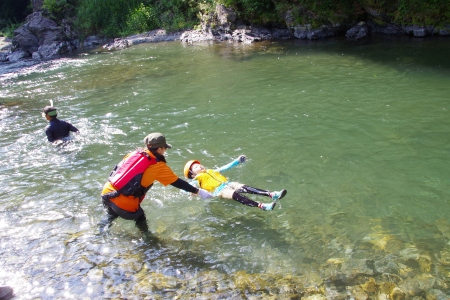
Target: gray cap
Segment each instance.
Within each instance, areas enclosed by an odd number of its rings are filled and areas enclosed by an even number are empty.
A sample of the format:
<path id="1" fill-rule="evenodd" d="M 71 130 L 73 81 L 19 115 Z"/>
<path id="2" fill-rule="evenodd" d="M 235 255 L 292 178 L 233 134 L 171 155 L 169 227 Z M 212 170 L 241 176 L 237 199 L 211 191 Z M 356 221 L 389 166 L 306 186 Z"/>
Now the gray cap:
<path id="1" fill-rule="evenodd" d="M 171 145 L 166 143 L 166 140 L 164 135 L 160 133 L 151 133 L 144 138 L 144 143 L 150 148 L 158 148 L 163 147 L 168 148 L 172 148 L 172 146 Z"/>

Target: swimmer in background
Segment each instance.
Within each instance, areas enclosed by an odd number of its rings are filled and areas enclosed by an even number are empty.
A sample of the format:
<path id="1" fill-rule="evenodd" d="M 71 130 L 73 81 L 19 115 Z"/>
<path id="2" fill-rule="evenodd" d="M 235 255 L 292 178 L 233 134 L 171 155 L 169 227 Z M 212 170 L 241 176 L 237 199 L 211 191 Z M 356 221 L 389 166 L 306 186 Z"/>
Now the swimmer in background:
<path id="1" fill-rule="evenodd" d="M 70 132 L 79 133 L 79 130 L 74 126 L 68 122 L 57 118 L 57 109 L 51 105 L 44 107 L 42 115 L 49 121 L 49 125 L 45 129 L 46 136 L 49 142 L 54 142 L 60 140 L 65 140 L 70 139 Z"/>
<path id="2" fill-rule="evenodd" d="M 187 162 L 184 168 L 184 174 L 186 178 L 193 179 L 193 184 L 196 185 L 221 198 L 234 200 L 251 207 L 257 207 L 266 211 L 270 211 L 274 209 L 277 200 L 282 199 L 287 193 L 286 189 L 272 192 L 252 187 L 236 182 L 229 182 L 227 178 L 220 173 L 221 172 L 228 170 L 246 161 L 246 155 L 240 155 L 240 156 L 228 164 L 214 170 L 212 169 L 207 169 L 197 160 L 191 160 Z M 272 203 L 263 203 L 254 201 L 243 195 L 245 193 L 265 196 L 272 198 Z"/>

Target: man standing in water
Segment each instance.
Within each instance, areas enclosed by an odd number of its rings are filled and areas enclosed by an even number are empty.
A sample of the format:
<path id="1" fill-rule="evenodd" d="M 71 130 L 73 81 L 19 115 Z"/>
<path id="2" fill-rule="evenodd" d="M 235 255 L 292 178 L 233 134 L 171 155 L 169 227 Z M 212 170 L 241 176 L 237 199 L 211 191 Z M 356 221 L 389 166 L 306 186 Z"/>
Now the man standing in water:
<path id="1" fill-rule="evenodd" d="M 79 131 L 78 129 L 68 122 L 61 120 L 57 118 L 57 112 L 55 107 L 51 106 L 46 106 L 43 110 L 42 115 L 46 118 L 49 123 L 45 130 L 46 135 L 49 142 L 54 142 L 58 140 L 64 140 L 70 137 L 70 132 L 74 132 L 78 133 Z"/>
<path id="2" fill-rule="evenodd" d="M 155 180 L 160 182 L 165 186 L 170 185 L 188 192 L 199 195 L 202 199 L 212 198 L 212 195 L 204 189 L 194 187 L 187 182 L 179 178 L 170 168 L 166 163 L 165 152 L 173 146 L 166 143 L 165 135 L 158 133 L 151 133 L 145 137 L 144 142 L 147 148 L 143 149 L 138 149 L 130 153 L 114 168 L 109 177 L 108 182 L 104 185 L 101 195 L 106 214 L 99 225 L 101 231 L 111 226 L 111 222 L 119 217 L 129 220 L 134 220 L 138 228 L 144 232 L 148 232 L 148 225 L 146 219 L 145 213 L 140 205 L 149 189 L 151 188 Z"/>

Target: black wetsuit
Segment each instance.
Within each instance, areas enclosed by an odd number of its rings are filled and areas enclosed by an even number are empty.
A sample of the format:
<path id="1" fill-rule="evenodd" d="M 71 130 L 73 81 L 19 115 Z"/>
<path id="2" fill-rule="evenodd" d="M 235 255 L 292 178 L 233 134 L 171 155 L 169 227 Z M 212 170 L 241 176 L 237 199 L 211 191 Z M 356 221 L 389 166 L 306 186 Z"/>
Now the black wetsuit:
<path id="1" fill-rule="evenodd" d="M 49 125 L 46 127 L 45 132 L 47 136 L 48 141 L 51 142 L 65 138 L 69 136 L 71 131 L 74 132 L 78 132 L 79 130 L 71 124 L 70 123 L 63 120 L 59 120 L 56 117 L 49 121 Z"/>

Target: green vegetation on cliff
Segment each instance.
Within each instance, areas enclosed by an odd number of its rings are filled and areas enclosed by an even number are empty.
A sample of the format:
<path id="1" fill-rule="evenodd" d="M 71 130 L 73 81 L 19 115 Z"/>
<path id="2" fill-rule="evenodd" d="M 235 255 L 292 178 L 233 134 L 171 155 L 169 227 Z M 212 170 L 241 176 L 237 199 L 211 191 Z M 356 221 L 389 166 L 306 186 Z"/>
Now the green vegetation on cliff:
<path id="1" fill-rule="evenodd" d="M 8 36 L 12 37 L 13 32 L 25 19 L 28 14 L 32 12 L 30 4 L 30 0 L 2 0 L 0 3 L 0 36 Z"/>
<path id="2" fill-rule="evenodd" d="M 329 0 L 197 0 L 43 0 L 43 6 L 45 14 L 58 22 L 64 19 L 69 20 L 82 35 L 99 33 L 112 37 L 122 36 L 162 28 L 172 31 L 191 28 L 199 24 L 202 17 L 214 11 L 216 4 L 222 4 L 226 7 L 231 8 L 236 12 L 238 18 L 246 24 L 267 27 L 310 24 L 314 27 L 327 24 L 366 20 L 368 11 L 373 12 L 369 15 L 377 23 L 388 23 L 442 26 L 450 23 L 450 1 L 445 0 Z M 23 22 L 26 15 L 31 12 L 30 0 L 3 0 L 0 9 L 0 27 L 5 35 L 5 28 L 14 28 L 14 24 Z"/>

